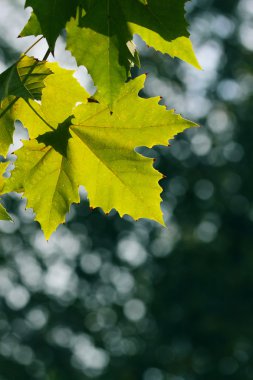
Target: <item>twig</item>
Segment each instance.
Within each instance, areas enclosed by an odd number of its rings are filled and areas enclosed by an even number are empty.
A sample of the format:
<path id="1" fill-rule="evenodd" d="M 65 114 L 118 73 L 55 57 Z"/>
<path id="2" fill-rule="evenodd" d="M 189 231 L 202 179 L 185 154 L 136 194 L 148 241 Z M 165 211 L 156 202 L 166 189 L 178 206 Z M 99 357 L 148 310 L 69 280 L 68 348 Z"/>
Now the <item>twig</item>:
<path id="1" fill-rule="evenodd" d="M 16 63 L 17 64 L 19 63 L 30 50 L 44 38 L 43 36 L 41 37 L 30 46 L 23 54 Z"/>

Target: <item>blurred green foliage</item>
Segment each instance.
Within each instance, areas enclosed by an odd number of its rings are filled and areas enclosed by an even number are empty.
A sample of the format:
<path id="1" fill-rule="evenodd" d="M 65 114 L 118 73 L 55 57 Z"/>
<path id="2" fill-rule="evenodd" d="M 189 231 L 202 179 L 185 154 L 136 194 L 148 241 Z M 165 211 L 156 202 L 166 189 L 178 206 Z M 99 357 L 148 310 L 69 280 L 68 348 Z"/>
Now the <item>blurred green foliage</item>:
<path id="1" fill-rule="evenodd" d="M 188 7 L 188 16 L 200 59 L 205 70 L 199 73 L 177 61 L 173 61 L 147 48 L 138 40 L 144 72 L 150 71 L 143 96 L 163 95 L 161 102 L 201 124 L 201 128 L 181 134 L 169 148 L 157 147 L 156 167 L 167 176 L 163 181 L 163 208 L 168 230 L 148 221 L 134 222 L 128 218 L 121 219 L 113 212 L 106 216 L 98 210 L 91 211 L 87 202 L 71 209 L 66 226 L 62 226 L 47 244 L 29 212 L 24 212 L 25 204 L 14 196 L 4 199 L 15 219 L 15 224 L 0 222 L 0 380 L 27 379 L 67 380 L 71 379 L 170 380 L 233 380 L 253 378 L 253 212 L 251 172 L 253 168 L 252 148 L 253 48 L 252 36 L 253 4 L 252 0 L 194 0 Z M 6 46 L 2 45 L 1 51 L 7 54 Z"/>

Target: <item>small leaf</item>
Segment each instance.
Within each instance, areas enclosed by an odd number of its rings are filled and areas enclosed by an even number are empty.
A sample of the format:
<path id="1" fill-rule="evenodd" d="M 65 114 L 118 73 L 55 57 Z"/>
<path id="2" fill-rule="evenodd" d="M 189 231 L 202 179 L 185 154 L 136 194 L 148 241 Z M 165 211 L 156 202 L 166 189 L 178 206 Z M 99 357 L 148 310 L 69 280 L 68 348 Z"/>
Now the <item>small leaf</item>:
<path id="1" fill-rule="evenodd" d="M 47 76 L 51 74 L 51 70 L 47 68 L 44 61 L 39 61 L 32 57 L 24 56 L 18 63 L 13 65 L 1 74 L 0 75 L 0 101 L 12 95 L 12 96 L 21 97 L 26 100 L 31 99 L 41 100 L 42 89 L 44 88 L 44 80 Z"/>

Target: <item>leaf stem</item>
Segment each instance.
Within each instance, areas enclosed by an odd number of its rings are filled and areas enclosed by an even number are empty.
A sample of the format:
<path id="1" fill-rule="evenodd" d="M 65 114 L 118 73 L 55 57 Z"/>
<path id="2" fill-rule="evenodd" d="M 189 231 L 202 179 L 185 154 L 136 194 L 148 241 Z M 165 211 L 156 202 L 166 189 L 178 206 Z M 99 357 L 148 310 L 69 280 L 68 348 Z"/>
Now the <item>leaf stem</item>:
<path id="1" fill-rule="evenodd" d="M 29 77 L 35 68 L 38 64 L 39 61 L 36 60 L 32 66 L 31 65 L 30 69 L 23 80 L 22 83 L 25 84 L 26 82 L 29 78 Z M 42 59 L 42 61 L 45 61 L 48 57 L 50 53 L 50 49 L 48 49 L 46 53 Z"/>
<path id="2" fill-rule="evenodd" d="M 36 110 L 30 103 L 28 98 L 27 100 L 25 100 L 27 104 L 38 117 L 52 130 L 54 131 L 56 129 L 50 125 Z M 39 61 L 36 61 L 29 71 L 24 79 L 23 83 L 25 83 L 29 76 L 32 72 L 36 66 L 38 62 Z M 50 53 L 51 53 L 50 48 L 49 48 L 42 59 L 44 62 L 48 57 Z"/>
<path id="3" fill-rule="evenodd" d="M 23 54 L 16 63 L 17 64 L 19 63 L 30 50 L 44 38 L 43 36 L 41 37 L 32 44 Z"/>
<path id="4" fill-rule="evenodd" d="M 50 48 L 49 47 L 43 58 L 41 59 L 44 61 L 47 59 L 51 52 Z"/>
<path id="5" fill-rule="evenodd" d="M 0 119 L 7 113 L 18 100 L 20 97 L 15 97 L 8 105 L 3 111 L 0 115 Z"/>
<path id="6" fill-rule="evenodd" d="M 52 130 L 55 131 L 56 129 L 49 124 L 37 111 L 30 103 L 29 100 L 25 100 L 27 104 L 37 116 L 38 117 Z"/>

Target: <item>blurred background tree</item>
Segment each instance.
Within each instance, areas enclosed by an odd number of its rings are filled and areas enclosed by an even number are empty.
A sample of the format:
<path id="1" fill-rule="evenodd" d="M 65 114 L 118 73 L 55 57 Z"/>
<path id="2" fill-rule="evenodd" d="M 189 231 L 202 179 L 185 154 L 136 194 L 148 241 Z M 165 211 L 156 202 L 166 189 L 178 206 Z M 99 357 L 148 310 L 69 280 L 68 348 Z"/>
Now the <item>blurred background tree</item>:
<path id="1" fill-rule="evenodd" d="M 253 182 L 251 175 L 253 168 L 252 142 L 253 64 L 253 0 L 194 0 L 186 6 L 193 41 L 204 71 L 198 72 L 177 60 L 172 60 L 147 47 L 136 37 L 142 60 L 142 72 L 149 72 L 143 96 L 163 95 L 162 103 L 200 124 L 201 128 L 190 130 L 178 136 L 170 147 L 156 147 L 157 157 L 155 166 L 166 175 L 161 184 L 163 188 L 163 209 L 168 230 L 150 221 L 134 222 L 129 218 L 120 219 L 114 211 L 106 217 L 100 210 L 90 211 L 83 191 L 82 205 L 72 207 L 66 226 L 61 226 L 47 244 L 37 224 L 32 221 L 33 214 L 25 209 L 25 203 L 14 195 L 4 198 L 15 220 L 15 224 L 0 222 L 0 379 L 51 380 L 87 379 L 154 380 L 194 380 L 253 379 L 253 202 L 252 198 Z M 8 31 L 16 25 L 17 35 L 27 17 L 22 9 L 23 2 L 1 0 L 0 66 L 2 70 L 17 57 L 21 42 L 14 43 Z M 17 126 L 18 137 L 22 130 Z M 132 75 L 139 74 L 135 68 Z"/>

